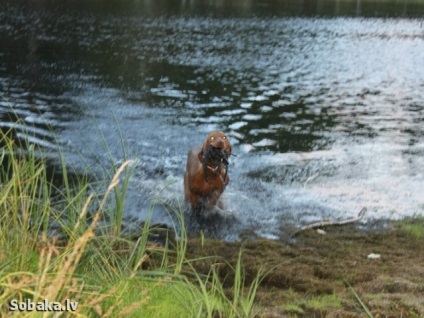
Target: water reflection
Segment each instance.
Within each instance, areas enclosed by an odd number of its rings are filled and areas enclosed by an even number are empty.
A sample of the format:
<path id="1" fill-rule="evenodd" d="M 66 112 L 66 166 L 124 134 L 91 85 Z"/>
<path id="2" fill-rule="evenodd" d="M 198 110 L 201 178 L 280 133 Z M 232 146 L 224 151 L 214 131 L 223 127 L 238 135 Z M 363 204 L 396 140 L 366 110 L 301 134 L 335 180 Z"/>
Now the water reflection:
<path id="1" fill-rule="evenodd" d="M 245 17 L 254 15 L 267 16 L 335 16 L 396 17 L 421 17 L 423 13 L 422 3 L 418 0 L 301 0 L 289 0 L 285 1 L 273 0 L 214 0 L 210 1 L 194 0 L 182 0 L 176 1 L 158 0 L 154 1 L 148 0 L 114 0 L 105 2 L 101 0 L 79 1 L 65 3 L 58 1 L 37 0 L 30 3 L 31 7 L 42 7 L 51 11 L 61 13 L 73 10 L 79 13 L 86 12 L 95 12 L 103 14 L 114 14 L 137 15 L 142 14 L 151 16 L 168 15 L 212 15 L 222 17 L 232 17 L 236 16 Z"/>

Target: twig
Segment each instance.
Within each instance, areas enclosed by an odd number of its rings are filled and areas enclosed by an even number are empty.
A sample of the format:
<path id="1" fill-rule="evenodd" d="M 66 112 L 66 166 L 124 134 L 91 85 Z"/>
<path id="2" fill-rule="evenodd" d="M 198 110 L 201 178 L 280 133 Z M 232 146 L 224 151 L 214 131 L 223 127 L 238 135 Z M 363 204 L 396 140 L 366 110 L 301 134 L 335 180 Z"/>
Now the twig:
<path id="1" fill-rule="evenodd" d="M 366 213 L 367 210 L 364 206 L 364 208 L 362 208 L 358 215 L 358 217 L 349 219 L 342 220 L 326 221 L 319 222 L 303 226 L 292 234 L 291 237 L 293 237 L 302 232 L 306 230 L 318 228 L 322 227 L 335 226 L 339 226 L 354 223 L 360 221 Z"/>

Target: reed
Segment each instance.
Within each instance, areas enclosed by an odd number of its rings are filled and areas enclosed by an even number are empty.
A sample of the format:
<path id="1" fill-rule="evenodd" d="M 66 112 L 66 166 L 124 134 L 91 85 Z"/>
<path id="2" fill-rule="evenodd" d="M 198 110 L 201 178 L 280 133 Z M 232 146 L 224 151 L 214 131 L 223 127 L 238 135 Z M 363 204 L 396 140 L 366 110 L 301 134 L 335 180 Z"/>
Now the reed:
<path id="1" fill-rule="evenodd" d="M 206 276 L 199 275 L 193 268 L 194 275 L 197 280 L 197 284 L 199 289 L 198 304 L 202 313 L 206 317 L 255 317 L 257 313 L 254 312 L 254 302 L 259 285 L 266 274 L 261 269 L 248 287 L 245 281 L 245 276 L 242 261 L 243 250 L 241 249 L 239 253 L 237 262 L 235 267 L 230 266 L 234 276 L 234 282 L 229 295 L 224 288 L 224 282 L 220 279 L 219 270 L 221 263 L 216 263 Z"/>
<path id="2" fill-rule="evenodd" d="M 74 311 L 63 312 L 62 316 L 95 317 L 139 316 L 160 317 L 211 317 L 218 312 L 228 317 L 251 317 L 255 293 L 261 278 L 261 272 L 245 293 L 245 284 L 240 252 L 239 261 L 233 269 L 236 280 L 231 297 L 225 294 L 224 285 L 215 269 L 205 276 L 196 272 L 193 265 L 199 260 L 188 259 L 186 255 L 188 242 L 182 210 L 166 204 L 159 198 L 153 198 L 154 204 L 164 204 L 176 222 L 175 229 L 179 229 L 175 241 L 168 240 L 162 247 L 148 242 L 152 224 L 147 220 L 137 240 L 124 237 L 121 230 L 126 191 L 131 173 L 131 161 L 127 160 L 115 169 L 110 181 L 104 184 L 104 193 L 98 197 L 88 190 L 92 188 L 88 176 L 81 176 L 71 182 L 65 158 L 60 156 L 61 172 L 64 181 L 62 186 L 55 186 L 46 169 L 46 161 L 34 146 L 28 145 L 25 155 L 20 154 L 7 134 L 1 133 L 0 144 L 4 145 L 0 157 L 0 316 L 10 316 L 13 302 L 27 302 L 40 303 L 48 299 L 49 303 L 58 303 L 64 308 L 69 301 L 78 304 Z M 25 311 L 18 313 L 20 317 L 51 317 L 59 315 L 53 312 Z M 52 235 L 50 227 L 52 222 L 58 223 L 66 241 Z M 112 210 L 115 214 L 107 220 L 112 224 L 106 228 L 101 227 L 100 223 Z M 157 264 L 152 258 L 160 260 Z"/>
<path id="3" fill-rule="evenodd" d="M 353 287 L 349 285 L 349 288 L 351 292 L 354 296 L 355 298 L 358 302 L 366 315 L 366 317 L 371 318 L 375 317 L 373 315 L 367 306 L 357 293 L 353 288 Z"/>

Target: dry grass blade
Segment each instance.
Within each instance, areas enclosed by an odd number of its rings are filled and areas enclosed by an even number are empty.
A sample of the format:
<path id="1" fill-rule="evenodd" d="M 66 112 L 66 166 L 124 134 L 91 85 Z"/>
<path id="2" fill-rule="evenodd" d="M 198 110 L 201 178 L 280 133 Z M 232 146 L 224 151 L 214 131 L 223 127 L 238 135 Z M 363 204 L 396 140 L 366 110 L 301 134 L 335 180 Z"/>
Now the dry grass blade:
<path id="1" fill-rule="evenodd" d="M 71 279 L 87 245 L 90 239 L 95 236 L 94 231 L 100 218 L 101 213 L 108 196 L 115 186 L 116 187 L 119 183 L 119 176 L 131 162 L 130 159 L 122 164 L 115 174 L 108 187 L 106 192 L 94 217 L 92 222 L 86 231 L 74 242 L 72 246 L 68 246 L 67 249 L 71 251 L 64 257 L 62 262 L 60 262 L 57 269 L 58 269 L 55 279 L 47 285 L 49 285 L 46 290 L 39 290 L 39 295 L 43 295 L 43 298 L 51 300 L 59 298 L 64 287 L 68 285 Z M 81 212 L 78 221 L 82 220 L 84 215 L 86 215 L 88 207 L 94 195 L 90 195 L 87 199 Z M 45 267 L 50 261 L 52 251 L 48 252 Z M 40 282 L 39 287 L 46 286 L 45 282 Z"/>
<path id="2" fill-rule="evenodd" d="M 50 284 L 46 291 L 44 298 L 49 299 L 57 299 L 63 287 L 67 285 L 72 277 L 72 276 L 88 242 L 94 235 L 93 231 L 96 226 L 92 224 L 89 228 L 83 235 L 78 238 L 74 244 L 70 253 L 64 257 L 64 261 L 59 264 L 59 268 L 60 267 L 55 279 Z M 94 196 L 90 195 L 85 206 L 86 208 L 93 197 Z M 98 212 L 94 218 L 93 223 L 97 223 L 98 217 Z M 86 211 L 82 211 L 81 214 L 86 213 Z"/>

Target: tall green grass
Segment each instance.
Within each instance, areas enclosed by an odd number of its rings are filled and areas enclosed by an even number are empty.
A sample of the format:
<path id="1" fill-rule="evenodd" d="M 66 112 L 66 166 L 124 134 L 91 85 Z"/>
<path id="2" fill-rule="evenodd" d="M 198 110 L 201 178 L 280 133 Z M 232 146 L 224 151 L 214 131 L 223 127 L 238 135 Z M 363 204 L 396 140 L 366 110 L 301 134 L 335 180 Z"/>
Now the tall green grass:
<path id="1" fill-rule="evenodd" d="M 242 266 L 242 250 L 240 250 L 235 268 L 232 268 L 234 275 L 234 282 L 231 291 L 231 295 L 228 296 L 219 277 L 218 271 L 218 267 L 212 267 L 205 280 L 205 278 L 195 273 L 201 293 L 199 301 L 200 309 L 204 313 L 204 317 L 251 317 L 255 316 L 254 307 L 254 302 L 257 290 L 265 273 L 260 271 L 248 287 L 245 283 L 244 270 Z"/>
<path id="2" fill-rule="evenodd" d="M 350 284 L 348 284 L 349 288 L 351 292 L 354 296 L 355 298 L 358 302 L 366 315 L 366 317 L 371 318 L 373 318 L 374 317 L 370 310 L 364 302 Z"/>
<path id="3" fill-rule="evenodd" d="M 61 156 L 60 161 L 63 184 L 56 187 L 46 170 L 46 160 L 39 156 L 34 146 L 28 145 L 26 155 L 20 155 L 11 139 L 5 134 L 0 134 L 0 143 L 2 147 L 0 155 L 0 316 L 10 316 L 9 302 L 14 299 L 21 301 L 29 299 L 35 302 L 47 300 L 64 304 L 67 298 L 79 304 L 77 310 L 62 315 L 84 317 L 225 317 L 253 317 L 254 299 L 263 273 L 258 275 L 248 287 L 245 283 L 240 251 L 238 263 L 233 268 L 235 279 L 230 295 L 225 290 L 217 272 L 213 267 L 208 275 L 201 275 L 195 271 L 195 263 L 200 260 L 188 259 L 186 255 L 188 241 L 182 212 L 174 207 L 167 207 L 177 223 L 175 227 L 180 229 L 175 240 L 169 240 L 162 246 L 149 242 L 149 235 L 152 230 L 150 222 L 146 221 L 139 237 L 135 240 L 123 236 L 121 231 L 126 192 L 131 174 L 131 161 L 127 160 L 113 171 L 112 177 L 104 182 L 104 194 L 96 196 L 89 190 L 92 186 L 87 176 L 80 176 L 71 180 L 65 158 Z M 61 231 L 67 238 L 64 242 L 48 235 L 51 222 L 60 223 Z M 28 317 L 55 316 L 53 312 L 21 312 L 18 316 Z M 106 213 L 111 226 L 102 228 L 99 222 L 105 218 Z M 157 197 L 156 204 L 165 204 Z M 112 195 L 114 200 L 107 199 Z"/>

